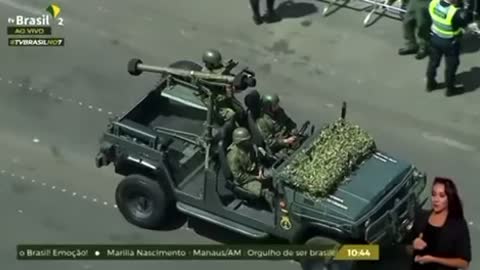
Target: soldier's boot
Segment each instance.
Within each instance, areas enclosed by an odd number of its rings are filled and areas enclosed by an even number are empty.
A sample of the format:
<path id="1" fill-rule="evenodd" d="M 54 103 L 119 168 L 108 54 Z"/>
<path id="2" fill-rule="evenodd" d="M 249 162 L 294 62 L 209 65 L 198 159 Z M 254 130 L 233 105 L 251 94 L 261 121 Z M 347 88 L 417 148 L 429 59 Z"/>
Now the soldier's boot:
<path id="1" fill-rule="evenodd" d="M 415 54 L 419 51 L 418 46 L 410 45 L 407 46 L 402 48 L 398 50 L 398 54 L 403 56 L 404 55 L 408 55 Z"/>
<path id="2" fill-rule="evenodd" d="M 267 12 L 265 16 L 265 21 L 269 23 L 276 22 L 281 20 L 281 18 L 276 12 L 274 6 L 274 0 L 267 0 Z"/>
<path id="3" fill-rule="evenodd" d="M 464 86 L 459 84 L 458 85 L 448 86 L 446 91 L 445 94 L 446 97 L 450 97 L 455 95 L 458 94 L 462 93 L 464 90 Z"/>
<path id="4" fill-rule="evenodd" d="M 256 25 L 259 25 L 263 23 L 262 17 L 261 17 L 260 13 L 259 4 L 259 0 L 250 0 L 250 3 L 253 15 L 253 20 Z"/>
<path id="5" fill-rule="evenodd" d="M 424 47 L 420 47 L 422 48 L 419 48 L 417 52 L 415 57 L 417 60 L 421 60 L 428 56 L 428 50 Z"/>
<path id="6" fill-rule="evenodd" d="M 268 204 L 271 209 L 274 210 L 274 197 L 275 197 L 273 192 L 269 190 L 265 189 L 263 190 L 262 191 L 262 196 Z"/>
<path id="7" fill-rule="evenodd" d="M 427 79 L 426 91 L 429 92 L 431 92 L 438 89 L 439 87 L 439 86 L 438 82 L 434 79 L 429 79 L 429 80 Z"/>

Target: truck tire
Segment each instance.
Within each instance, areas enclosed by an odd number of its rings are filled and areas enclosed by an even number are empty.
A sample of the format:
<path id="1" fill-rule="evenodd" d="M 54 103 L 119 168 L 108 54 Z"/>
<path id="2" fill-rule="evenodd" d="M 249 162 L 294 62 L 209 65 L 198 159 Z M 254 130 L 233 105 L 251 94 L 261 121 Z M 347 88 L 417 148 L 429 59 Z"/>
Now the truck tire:
<path id="1" fill-rule="evenodd" d="M 308 260 L 301 261 L 301 265 L 303 270 L 354 270 L 354 263 L 351 261 L 331 261 L 330 258 L 324 258 L 320 258 L 322 259 Z M 306 241 L 304 245 L 315 247 L 315 246 L 326 247 L 324 246 L 340 247 L 341 244 L 337 241 L 326 237 L 315 236 Z"/>
<path id="2" fill-rule="evenodd" d="M 172 209 L 173 202 L 170 198 L 168 190 L 163 187 L 160 183 L 142 175 L 137 175 L 133 174 L 126 177 L 121 181 L 117 187 L 115 196 L 118 209 L 127 221 L 136 226 L 147 229 L 159 229 L 168 224 L 170 209 Z"/>

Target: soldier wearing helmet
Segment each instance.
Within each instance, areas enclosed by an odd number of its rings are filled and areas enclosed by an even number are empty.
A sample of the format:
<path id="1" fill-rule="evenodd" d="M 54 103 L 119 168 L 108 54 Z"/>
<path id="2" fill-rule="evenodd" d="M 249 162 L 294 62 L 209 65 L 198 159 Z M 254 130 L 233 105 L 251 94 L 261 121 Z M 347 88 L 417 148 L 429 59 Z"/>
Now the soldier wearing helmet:
<path id="1" fill-rule="evenodd" d="M 261 115 L 256 122 L 260 133 L 263 137 L 268 147 L 274 152 L 278 152 L 281 150 L 291 148 L 297 140 L 297 137 L 293 135 L 297 126 L 295 122 L 288 116 L 280 105 L 280 100 L 278 94 L 266 94 L 261 97 L 263 110 Z"/>
<path id="2" fill-rule="evenodd" d="M 211 72 L 217 73 L 221 73 L 221 72 L 224 67 L 222 56 L 220 52 L 218 50 L 214 49 L 207 49 L 209 50 L 205 51 L 202 57 L 202 60 L 204 64 L 206 69 Z"/>
<path id="3" fill-rule="evenodd" d="M 214 111 L 216 112 L 214 115 L 217 121 L 221 124 L 230 120 L 234 118 L 238 114 L 243 113 L 243 108 L 238 106 L 233 102 L 234 96 L 234 90 L 230 87 L 219 87 L 214 89 L 216 97 L 214 99 Z M 203 53 L 202 60 L 205 66 L 203 71 L 218 74 L 223 74 L 225 71 L 225 65 L 224 65 L 221 53 L 215 49 L 209 49 Z M 206 95 L 202 95 L 201 98 L 204 104 L 208 106 L 208 98 Z"/>
<path id="4" fill-rule="evenodd" d="M 268 203 L 272 206 L 273 204 L 273 194 L 269 189 L 271 177 L 266 174 L 264 169 L 261 165 L 251 142 L 251 136 L 249 132 L 246 128 L 241 127 L 234 130 L 232 136 L 232 144 L 228 147 L 227 160 L 231 171 L 234 177 L 234 181 L 240 186 L 254 194 L 259 198 L 263 198 Z"/>

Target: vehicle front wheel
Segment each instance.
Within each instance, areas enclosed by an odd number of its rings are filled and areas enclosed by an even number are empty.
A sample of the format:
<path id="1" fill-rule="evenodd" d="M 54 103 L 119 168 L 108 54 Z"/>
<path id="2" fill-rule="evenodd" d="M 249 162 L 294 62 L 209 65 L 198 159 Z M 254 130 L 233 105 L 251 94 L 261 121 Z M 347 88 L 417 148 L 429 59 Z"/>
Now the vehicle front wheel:
<path id="1" fill-rule="evenodd" d="M 129 175 L 123 179 L 117 187 L 116 192 L 116 203 L 119 210 L 126 220 L 132 224 L 139 227 L 149 229 L 160 229 L 168 223 L 169 219 L 169 214 L 173 203 L 169 196 L 168 192 L 160 183 L 142 175 Z"/>
<path id="2" fill-rule="evenodd" d="M 326 257 L 322 257 L 318 259 L 311 259 L 305 260 L 301 262 L 302 268 L 304 270 L 354 270 L 354 263 L 351 261 L 334 261 L 333 258 Z M 331 247 L 338 248 L 342 245 L 338 241 L 328 238 L 316 236 L 309 239 L 305 244 L 306 246 L 311 247 Z"/>

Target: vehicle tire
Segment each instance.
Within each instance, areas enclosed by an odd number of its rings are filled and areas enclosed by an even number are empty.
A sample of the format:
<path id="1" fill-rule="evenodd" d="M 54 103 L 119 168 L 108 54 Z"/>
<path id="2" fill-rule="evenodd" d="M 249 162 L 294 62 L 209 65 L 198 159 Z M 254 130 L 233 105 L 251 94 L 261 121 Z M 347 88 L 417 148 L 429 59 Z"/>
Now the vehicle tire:
<path id="1" fill-rule="evenodd" d="M 301 265 L 303 270 L 354 270 L 354 263 L 351 261 L 334 261 L 329 258 L 325 257 L 320 259 L 308 260 L 301 261 Z M 323 247 L 327 246 L 336 247 L 340 247 L 341 245 L 339 242 L 329 238 L 317 236 L 309 239 L 305 244 L 306 246 L 317 247 L 315 246 Z"/>
<path id="2" fill-rule="evenodd" d="M 127 221 L 136 226 L 147 229 L 159 229 L 168 224 L 170 219 L 169 214 L 173 204 L 169 191 L 163 187 L 160 183 L 142 175 L 129 175 L 122 180 L 117 187 L 115 196 L 118 209 Z"/>

